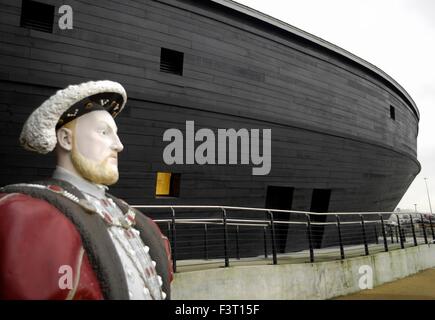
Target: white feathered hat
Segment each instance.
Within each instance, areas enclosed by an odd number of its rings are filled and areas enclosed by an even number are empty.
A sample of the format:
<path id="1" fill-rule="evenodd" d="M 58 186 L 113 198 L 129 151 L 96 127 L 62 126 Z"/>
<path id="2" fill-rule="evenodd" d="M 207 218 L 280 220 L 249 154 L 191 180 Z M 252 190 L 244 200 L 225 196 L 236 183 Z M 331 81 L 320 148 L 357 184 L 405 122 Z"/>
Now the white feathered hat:
<path id="1" fill-rule="evenodd" d="M 71 85 L 64 89 L 58 91 L 52 96 L 44 102 L 30 115 L 24 125 L 19 139 L 21 144 L 25 149 L 44 154 L 52 151 L 55 147 L 57 143 L 56 130 L 63 125 L 86 113 L 97 110 L 107 110 L 114 118 L 121 112 L 125 105 L 127 98 L 126 92 L 122 85 L 116 82 L 105 80 L 100 81 L 92 81 L 76 85 Z"/>

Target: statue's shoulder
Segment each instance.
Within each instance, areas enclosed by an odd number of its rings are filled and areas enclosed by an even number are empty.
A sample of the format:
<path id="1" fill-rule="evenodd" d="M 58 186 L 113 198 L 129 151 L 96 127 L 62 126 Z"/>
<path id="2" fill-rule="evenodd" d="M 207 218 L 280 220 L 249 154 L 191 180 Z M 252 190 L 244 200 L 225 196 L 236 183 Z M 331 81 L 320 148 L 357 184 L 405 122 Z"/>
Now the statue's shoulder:
<path id="1" fill-rule="evenodd" d="M 94 207 L 89 204 L 82 192 L 70 183 L 62 180 L 54 179 L 47 179 L 30 183 L 25 183 L 13 184 L 0 188 L 0 194 L 8 195 L 13 194 L 22 194 L 37 199 L 43 200 L 54 206 L 62 212 L 65 213 L 76 211 L 82 209 L 86 212 L 95 213 Z"/>
<path id="2" fill-rule="evenodd" d="M 48 201 L 40 197 L 32 196 L 26 193 L 30 188 L 44 190 L 29 184 L 6 186 L 0 194 L 0 244 L 3 250 L 0 250 L 0 269 L 7 271 L 0 275 L 0 296 L 4 299 L 67 299 L 70 290 L 61 290 L 58 285 L 60 267 L 66 265 L 71 266 L 75 275 L 78 270 L 85 271 L 86 275 L 96 278 L 86 257 L 82 265 L 78 265 L 76 261 L 80 261 L 84 253 L 82 239 L 76 226 L 65 216 L 64 212 Z M 98 287 L 95 295 L 98 299 L 101 295 Z"/>
<path id="3" fill-rule="evenodd" d="M 34 234 L 39 234 L 39 239 L 43 239 L 45 235 L 57 235 L 78 241 L 80 238 L 74 226 L 59 208 L 54 205 L 54 201 L 50 201 L 42 196 L 36 196 L 37 192 L 41 193 L 44 192 L 40 185 L 24 184 L 18 184 L 6 186 L 0 189 L 0 232 L 8 230 L 5 234 L 14 235 L 14 229 L 20 237 L 26 239 Z"/>
<path id="4" fill-rule="evenodd" d="M 64 198 L 74 199 L 78 201 L 82 196 L 79 190 L 75 190 L 69 184 L 67 185 L 61 181 L 52 179 L 43 180 L 29 183 L 20 183 L 7 185 L 0 188 L 0 209 L 2 214 L 5 214 L 5 211 L 9 212 L 13 212 L 17 211 L 17 213 L 28 212 L 29 214 L 29 218 L 33 216 L 36 218 L 46 216 L 39 213 L 45 210 L 49 216 L 63 211 L 57 204 Z M 30 214 L 36 212 L 40 214 Z"/>
<path id="5" fill-rule="evenodd" d="M 79 198 L 84 198 L 82 192 L 70 183 L 66 181 L 52 178 L 47 178 L 49 179 L 40 180 L 28 183 L 20 183 L 7 185 L 0 188 L 0 193 L 24 193 L 26 194 L 34 192 L 35 193 L 44 193 L 44 192 L 61 194 L 65 191 L 66 192 L 74 195 Z"/>

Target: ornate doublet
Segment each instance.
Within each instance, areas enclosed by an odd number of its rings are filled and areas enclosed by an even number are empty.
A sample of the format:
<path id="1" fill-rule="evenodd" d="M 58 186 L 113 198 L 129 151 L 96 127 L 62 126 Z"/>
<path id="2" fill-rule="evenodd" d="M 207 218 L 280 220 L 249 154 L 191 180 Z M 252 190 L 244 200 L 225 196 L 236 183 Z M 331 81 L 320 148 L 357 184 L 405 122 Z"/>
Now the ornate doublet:
<path id="1" fill-rule="evenodd" d="M 170 297 L 170 282 L 172 278 L 169 243 L 152 220 L 130 207 L 121 200 L 106 194 L 103 187 L 91 184 L 58 168 L 53 176 L 55 179 L 32 184 L 21 184 L 8 186 L 0 190 L 0 271 L 0 297 L 4 299 L 101 299 L 164 299 Z M 74 275 L 74 287 L 68 290 L 59 288 L 59 268 L 64 265 L 72 266 Z M 26 234 L 17 234 L 24 230 Z M 25 266 L 31 264 L 32 268 Z"/>

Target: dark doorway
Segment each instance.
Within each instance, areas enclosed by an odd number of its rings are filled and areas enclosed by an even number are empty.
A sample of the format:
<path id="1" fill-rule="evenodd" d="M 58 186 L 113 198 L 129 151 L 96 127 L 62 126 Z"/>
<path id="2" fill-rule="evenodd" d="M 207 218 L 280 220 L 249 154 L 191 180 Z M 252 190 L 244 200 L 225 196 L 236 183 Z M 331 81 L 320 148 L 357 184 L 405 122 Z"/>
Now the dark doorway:
<path id="1" fill-rule="evenodd" d="M 310 209 L 311 212 L 328 212 L 330 199 L 331 191 L 330 189 L 313 189 L 311 204 Z M 321 248 L 323 236 L 324 235 L 325 227 L 324 225 L 312 225 L 313 237 L 313 246 L 316 248 Z M 325 215 L 311 215 L 311 222 L 326 222 L 327 216 Z"/>
<path id="2" fill-rule="evenodd" d="M 328 212 L 331 193 L 331 189 L 313 189 L 311 204 L 310 211 L 313 212 L 319 212 L 324 213 Z M 314 248 L 321 248 L 322 244 L 322 241 L 325 229 L 325 225 L 312 225 L 313 239 L 313 244 Z M 311 215 L 310 219 L 313 222 L 326 222 L 327 219 L 327 215 Z"/>
<path id="3" fill-rule="evenodd" d="M 269 209 L 291 210 L 293 198 L 294 188 L 292 187 L 268 186 L 267 191 L 266 199 L 266 203 L 265 207 Z M 288 235 L 289 225 L 283 224 L 275 224 L 275 230 L 276 240 L 277 252 L 284 253 Z M 274 215 L 275 220 L 280 220 L 289 221 L 290 217 L 290 214 L 279 213 Z"/>

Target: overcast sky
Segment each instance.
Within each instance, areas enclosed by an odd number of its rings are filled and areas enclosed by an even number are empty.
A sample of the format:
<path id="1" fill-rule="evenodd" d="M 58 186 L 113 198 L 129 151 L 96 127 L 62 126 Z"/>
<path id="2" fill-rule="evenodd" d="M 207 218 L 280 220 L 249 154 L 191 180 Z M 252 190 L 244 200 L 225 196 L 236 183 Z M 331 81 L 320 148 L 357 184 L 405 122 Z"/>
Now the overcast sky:
<path id="1" fill-rule="evenodd" d="M 435 26 L 435 0 L 303 0 L 237 0 L 241 3 L 315 35 L 343 48 L 377 66 L 396 80 L 412 97 L 420 111 L 420 118 L 418 144 L 418 158 L 423 168 L 397 206 L 402 209 L 414 209 L 417 203 L 417 210 L 430 212 L 424 177 L 428 177 L 428 186 L 433 212 L 435 213 Z"/>

